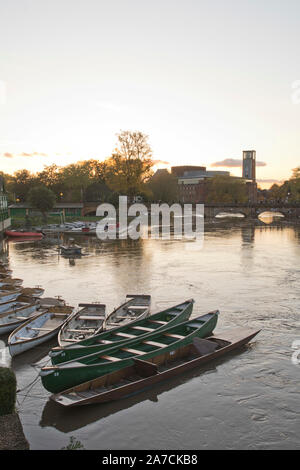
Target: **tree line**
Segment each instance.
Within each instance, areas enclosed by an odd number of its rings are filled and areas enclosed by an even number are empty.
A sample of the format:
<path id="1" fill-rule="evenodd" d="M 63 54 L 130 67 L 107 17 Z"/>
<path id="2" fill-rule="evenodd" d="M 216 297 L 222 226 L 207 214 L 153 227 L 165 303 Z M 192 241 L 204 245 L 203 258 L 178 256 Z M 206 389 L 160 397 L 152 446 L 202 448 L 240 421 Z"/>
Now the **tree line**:
<path id="1" fill-rule="evenodd" d="M 152 178 L 154 162 L 152 158 L 152 150 L 148 141 L 148 136 L 141 132 L 122 131 L 117 136 L 117 145 L 110 157 L 103 161 L 91 159 L 62 166 L 54 164 L 47 166 L 40 172 L 32 173 L 26 169 L 18 170 L 12 175 L 2 173 L 10 202 L 31 202 L 40 197 L 48 199 L 51 206 L 51 198 L 54 202 L 87 202 L 100 201 L 116 203 L 119 195 L 126 195 L 131 199 L 140 195 L 144 200 L 149 201 L 165 198 L 170 202 L 176 201 L 177 179 L 167 172 L 159 177 Z M 164 187 L 163 195 L 160 187 Z"/>

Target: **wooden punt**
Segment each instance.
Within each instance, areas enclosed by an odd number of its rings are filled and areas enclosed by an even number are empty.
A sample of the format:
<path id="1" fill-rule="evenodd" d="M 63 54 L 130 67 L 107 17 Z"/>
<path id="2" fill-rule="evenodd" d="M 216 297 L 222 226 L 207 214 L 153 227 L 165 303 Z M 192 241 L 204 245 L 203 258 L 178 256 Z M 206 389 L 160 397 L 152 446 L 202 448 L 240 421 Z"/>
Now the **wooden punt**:
<path id="1" fill-rule="evenodd" d="M 90 303 L 83 303 L 79 304 L 81 308 L 73 313 L 62 326 L 58 334 L 58 345 L 63 346 L 77 342 L 95 334 L 103 328 L 103 324 L 105 320 L 105 310 L 106 306 L 104 304 Z"/>
<path id="2" fill-rule="evenodd" d="M 190 299 L 145 318 L 136 320 L 128 324 L 108 330 L 76 343 L 62 348 L 60 347 L 53 348 L 49 353 L 53 365 L 68 361 L 102 350 L 110 348 L 113 346 L 123 344 L 131 340 L 141 338 L 158 332 L 182 322 L 187 321 L 192 313 L 194 300 Z"/>
<path id="3" fill-rule="evenodd" d="M 31 317 L 41 313 L 41 310 L 39 310 L 39 305 L 33 303 L 29 303 L 16 301 L 14 302 L 9 302 L 6 310 L 0 312 L 0 335 L 8 333 L 16 329 L 20 325 L 26 321 Z"/>
<path id="4" fill-rule="evenodd" d="M 8 344 L 10 355 L 14 356 L 34 347 L 48 340 L 57 335 L 59 330 L 68 317 L 73 311 L 74 308 L 70 306 L 55 306 L 49 308 L 45 311 L 22 324 L 11 333 L 8 339 Z"/>
<path id="5" fill-rule="evenodd" d="M 40 372 L 41 379 L 44 387 L 49 391 L 53 393 L 59 392 L 65 389 L 117 370 L 133 365 L 135 356 L 145 360 L 153 358 L 160 354 L 167 354 L 180 348 L 192 342 L 195 336 L 204 337 L 210 335 L 216 325 L 219 311 L 215 311 L 159 332 L 149 337 L 132 340 L 123 345 L 112 347 L 109 349 L 53 366 L 43 367 Z"/>
<path id="6" fill-rule="evenodd" d="M 253 339 L 260 331 L 246 328 L 233 328 L 217 335 L 206 338 L 207 339 L 194 338 L 193 342 L 181 348 L 166 354 L 161 354 L 152 359 L 145 361 L 135 357 L 133 364 L 120 370 L 107 374 L 71 388 L 50 397 L 54 402 L 63 407 L 68 408 L 85 405 L 99 403 L 105 403 L 122 399 L 151 387 L 158 383 L 165 381 L 192 369 L 199 367 L 208 362 L 227 354 L 231 351 L 241 347 Z"/>

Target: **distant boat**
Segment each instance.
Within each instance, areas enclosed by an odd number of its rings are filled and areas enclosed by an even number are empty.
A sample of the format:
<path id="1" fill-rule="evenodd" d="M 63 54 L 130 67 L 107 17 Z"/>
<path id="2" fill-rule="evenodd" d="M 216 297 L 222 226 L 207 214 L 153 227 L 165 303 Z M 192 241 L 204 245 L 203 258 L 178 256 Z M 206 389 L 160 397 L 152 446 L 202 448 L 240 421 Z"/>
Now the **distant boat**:
<path id="1" fill-rule="evenodd" d="M 165 330 L 152 335 L 149 337 L 132 340 L 123 345 L 112 347 L 102 352 L 97 352 L 87 356 L 53 366 L 45 366 L 40 370 L 40 374 L 43 385 L 50 392 L 55 393 L 96 378 L 111 372 L 123 369 L 123 368 L 134 365 L 134 359 L 155 361 L 156 356 L 163 354 L 176 353 L 176 351 L 192 342 L 195 337 L 204 337 L 210 335 L 216 326 L 219 312 L 215 311 Z"/>
<path id="2" fill-rule="evenodd" d="M 34 237 L 41 238 L 43 237 L 43 233 L 39 232 L 31 232 L 11 230 L 6 230 L 5 233 L 8 237 Z"/>
<path id="3" fill-rule="evenodd" d="M 82 250 L 81 246 L 77 245 L 72 237 L 69 240 L 69 244 L 67 245 L 62 245 L 58 248 L 60 248 L 60 253 L 63 255 L 70 255 L 74 254 L 81 255 L 81 250 Z"/>
<path id="4" fill-rule="evenodd" d="M 203 339 L 198 337 L 193 338 L 193 342 L 175 351 L 171 351 L 165 354 L 162 349 L 162 353 L 156 356 L 154 361 L 147 361 L 141 360 L 137 357 L 133 360 L 133 364 L 125 368 L 102 376 L 73 387 L 50 397 L 54 402 L 66 408 L 97 403 L 106 403 L 112 401 L 119 400 L 137 393 L 163 381 L 170 379 L 190 370 L 197 368 L 246 344 L 260 332 L 245 328 L 233 328 L 217 335 Z"/>
<path id="5" fill-rule="evenodd" d="M 55 307 L 50 307 L 47 311 L 40 314 L 22 324 L 11 333 L 8 339 L 8 344 L 10 355 L 14 356 L 43 343 L 57 335 L 59 330 L 68 317 L 73 312 L 73 307 L 67 306 L 57 306 Z"/>

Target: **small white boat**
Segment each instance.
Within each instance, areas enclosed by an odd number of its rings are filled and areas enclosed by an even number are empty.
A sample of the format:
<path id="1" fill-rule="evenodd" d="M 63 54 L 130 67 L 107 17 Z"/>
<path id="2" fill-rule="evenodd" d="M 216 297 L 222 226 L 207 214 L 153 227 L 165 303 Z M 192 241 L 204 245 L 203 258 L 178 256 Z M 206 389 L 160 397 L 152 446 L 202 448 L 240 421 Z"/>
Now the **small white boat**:
<path id="1" fill-rule="evenodd" d="M 10 284 L 11 285 L 20 286 L 23 282 L 23 280 L 21 279 L 15 278 L 5 277 L 0 279 L 0 286 L 1 288 L 5 287 L 5 286 Z"/>
<path id="2" fill-rule="evenodd" d="M 106 320 L 104 329 L 107 330 L 112 328 L 121 326 L 130 322 L 138 319 L 142 319 L 149 315 L 150 311 L 151 299 L 151 295 L 128 294 L 126 297 L 128 300 L 120 306 L 113 310 L 108 316 Z"/>
<path id="3" fill-rule="evenodd" d="M 9 270 L 5 268 L 1 268 L 3 269 L 0 268 L 0 279 L 1 278 L 7 277 L 11 275 L 12 274 L 12 270 Z"/>
<path id="4" fill-rule="evenodd" d="M 5 290 L 0 290 L 0 304 L 6 303 L 7 302 L 16 300 L 21 294 L 21 288 L 7 286 Z"/>
<path id="5" fill-rule="evenodd" d="M 42 312 L 37 304 L 33 303 L 32 304 L 23 302 L 12 302 L 10 308 L 0 313 L 0 335 L 8 333 L 14 330 L 23 323 L 28 320 L 28 318 L 36 315 Z"/>
<path id="6" fill-rule="evenodd" d="M 61 328 L 58 334 L 58 344 L 61 346 L 65 346 L 88 338 L 98 333 L 102 329 L 105 318 L 105 310 L 106 306 L 104 304 L 90 303 L 83 303 L 79 304 L 81 308 L 71 315 Z"/>
<path id="7" fill-rule="evenodd" d="M 25 296 L 36 298 L 41 296 L 44 292 L 44 289 L 38 286 L 37 287 L 31 288 L 22 288 L 21 290 L 21 294 Z"/>
<path id="8" fill-rule="evenodd" d="M 46 308 L 56 306 L 62 306 L 66 305 L 66 302 L 61 297 L 57 296 L 56 298 L 46 297 L 42 298 L 38 298 L 36 301 L 41 307 Z"/>
<path id="9" fill-rule="evenodd" d="M 74 308 L 70 306 L 56 306 L 54 307 L 50 307 L 47 311 L 40 314 L 22 324 L 11 333 L 8 339 L 8 345 L 11 357 L 17 355 L 34 347 L 43 343 L 57 335 L 63 323 L 68 319 L 69 315 L 73 312 Z"/>

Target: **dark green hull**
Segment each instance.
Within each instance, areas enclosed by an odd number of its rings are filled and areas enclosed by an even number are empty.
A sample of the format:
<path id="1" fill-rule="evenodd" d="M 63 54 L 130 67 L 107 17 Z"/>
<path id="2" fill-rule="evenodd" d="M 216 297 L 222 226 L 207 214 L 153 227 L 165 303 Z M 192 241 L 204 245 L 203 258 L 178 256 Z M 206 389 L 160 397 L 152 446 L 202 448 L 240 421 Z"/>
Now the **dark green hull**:
<path id="1" fill-rule="evenodd" d="M 79 359 L 82 362 L 74 361 L 70 361 L 59 366 L 47 367 L 42 368 L 40 374 L 43 385 L 47 390 L 53 393 L 57 393 L 66 389 L 109 373 L 132 365 L 134 357 L 138 357 L 143 360 L 147 360 L 165 352 L 169 352 L 175 350 L 192 342 L 195 337 L 203 338 L 211 334 L 217 324 L 218 312 L 213 312 L 201 317 L 185 322 L 146 338 L 132 341 L 118 347 L 114 347 L 103 352 L 90 355 Z"/>
<path id="2" fill-rule="evenodd" d="M 87 339 L 63 348 L 53 348 L 49 355 L 51 358 L 52 364 L 56 365 L 82 357 L 91 354 L 109 349 L 116 346 L 127 344 L 131 339 L 127 337 L 123 338 L 118 335 L 122 334 L 135 335 L 135 340 L 145 338 L 183 322 L 187 321 L 192 313 L 194 301 L 192 299 L 177 305 L 140 320 L 133 321 L 126 325 L 102 332 Z M 142 331 L 141 327 L 152 329 L 152 332 Z M 165 321 L 166 325 L 161 325 L 154 321 Z M 111 343 L 105 344 L 106 341 Z"/>

